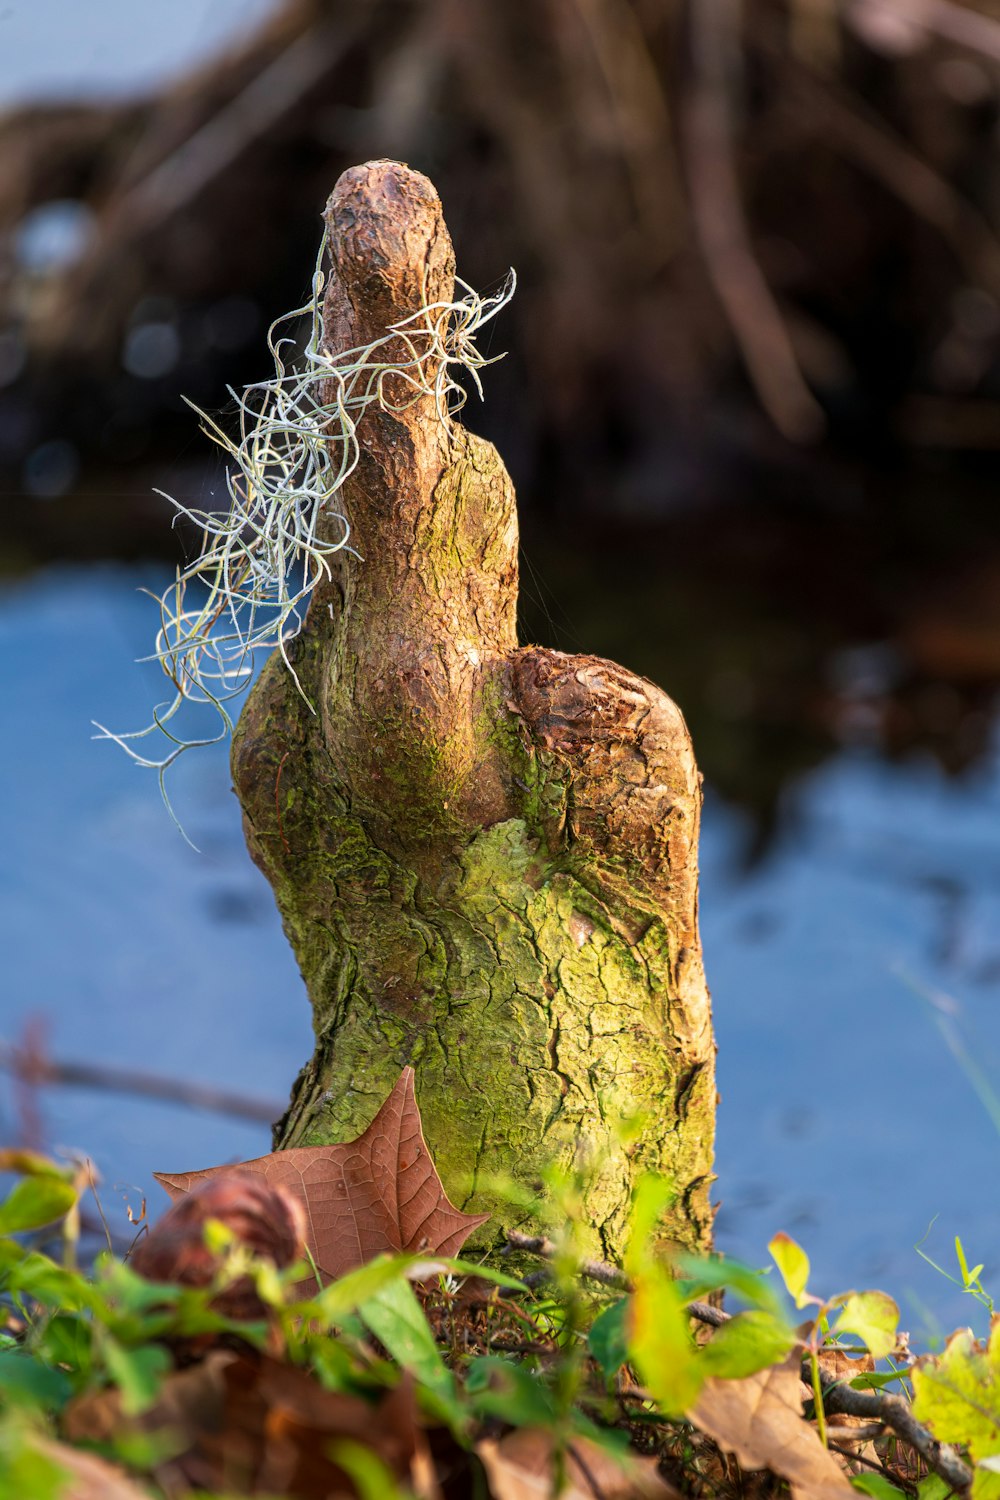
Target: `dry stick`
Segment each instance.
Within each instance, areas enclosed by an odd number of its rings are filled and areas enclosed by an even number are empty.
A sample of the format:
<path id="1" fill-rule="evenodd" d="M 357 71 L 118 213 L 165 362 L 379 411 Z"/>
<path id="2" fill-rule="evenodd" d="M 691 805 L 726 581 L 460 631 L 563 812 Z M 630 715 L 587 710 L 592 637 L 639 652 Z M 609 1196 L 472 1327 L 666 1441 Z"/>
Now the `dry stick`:
<path id="1" fill-rule="evenodd" d="M 1000 60 L 1000 22 L 986 15 L 965 9 L 946 0 L 926 0 L 922 6 L 899 5 L 882 7 L 887 14 L 902 17 L 913 27 L 937 34 L 973 51 Z"/>
<path id="2" fill-rule="evenodd" d="M 579 1267 L 580 1273 L 586 1277 L 608 1286 L 626 1290 L 630 1289 L 628 1279 L 620 1269 L 606 1262 L 595 1260 L 584 1260 Z M 557 1256 L 558 1248 L 554 1242 L 543 1236 L 530 1236 L 510 1229 L 507 1234 L 507 1250 L 516 1249 L 539 1255 L 544 1259 L 551 1260 Z"/>
<path id="3" fill-rule="evenodd" d="M 881 1463 L 870 1459 L 855 1451 L 850 1447 L 830 1440 L 829 1436 L 831 1429 L 827 1428 L 828 1440 L 827 1445 L 830 1450 L 840 1455 L 853 1464 L 860 1465 L 881 1474 L 904 1493 L 915 1496 L 918 1494 L 917 1485 L 894 1474 Z M 876 1436 L 884 1432 L 884 1424 L 871 1424 L 877 1428 Z M 852 1434 L 856 1429 L 848 1429 Z M 861 1433 L 864 1429 L 857 1429 Z"/>
<path id="4" fill-rule="evenodd" d="M 749 36 L 752 47 L 781 71 L 781 108 L 795 110 L 794 120 L 800 134 L 804 126 L 822 132 L 824 139 L 853 160 L 942 236 L 970 279 L 981 283 L 993 296 L 1000 296 L 1000 240 L 986 216 L 928 164 L 860 99 L 837 85 L 834 79 L 810 69 L 787 54 L 773 28 L 758 25 Z"/>
<path id="5" fill-rule="evenodd" d="M 733 151 L 730 94 L 740 41 L 739 0 L 693 0 L 689 8 L 693 72 L 682 116 L 687 183 L 693 222 L 710 278 L 721 302 L 759 398 L 778 430 L 792 442 L 809 442 L 821 437 L 826 422 L 821 409 L 804 380 L 785 323 L 752 249 L 743 211 Z"/>
<path id="6" fill-rule="evenodd" d="M 973 1473 L 951 1446 L 937 1442 L 928 1431 L 913 1415 L 911 1406 L 902 1397 L 882 1392 L 867 1392 L 855 1390 L 834 1380 L 826 1381 L 820 1373 L 824 1410 L 829 1414 L 844 1414 L 876 1420 L 889 1427 L 921 1456 L 932 1470 L 940 1476 L 954 1491 L 965 1492 L 971 1488 Z"/>
<path id="7" fill-rule="evenodd" d="M 821 1369 L 820 1376 L 824 1412 L 828 1415 L 842 1414 L 865 1418 L 889 1427 L 921 1456 L 931 1469 L 947 1482 L 953 1490 L 964 1493 L 972 1486 L 972 1472 L 952 1447 L 939 1443 L 913 1415 L 911 1407 L 901 1397 L 886 1393 L 858 1391 L 824 1375 Z M 626 1291 L 631 1288 L 628 1279 L 620 1269 L 602 1261 L 585 1261 L 579 1266 L 580 1273 L 589 1278 Z M 508 1248 L 523 1250 L 551 1261 L 557 1253 L 557 1245 L 543 1236 L 531 1236 L 508 1230 Z M 719 1327 L 730 1320 L 731 1315 L 706 1303 L 694 1301 L 687 1304 L 689 1314 L 712 1327 Z M 807 1386 L 813 1381 L 809 1360 L 803 1360 L 802 1377 Z"/>
<path id="8" fill-rule="evenodd" d="M 180 210 L 235 163 L 249 145 L 277 125 L 355 44 L 367 19 L 367 7 L 360 6 L 348 26 L 330 24 L 307 28 L 257 74 L 238 95 L 231 99 L 129 191 L 118 209 L 126 214 L 132 228 L 146 232 Z"/>
<path id="9" fill-rule="evenodd" d="M 0 1068 L 14 1076 L 29 1079 L 35 1083 L 83 1087 L 142 1096 L 202 1109 L 269 1125 L 282 1114 L 284 1106 L 281 1102 L 248 1098 L 243 1095 L 201 1084 L 185 1082 L 142 1071 L 105 1065 L 54 1061 L 43 1057 L 27 1055 L 19 1048 L 0 1041 Z"/>

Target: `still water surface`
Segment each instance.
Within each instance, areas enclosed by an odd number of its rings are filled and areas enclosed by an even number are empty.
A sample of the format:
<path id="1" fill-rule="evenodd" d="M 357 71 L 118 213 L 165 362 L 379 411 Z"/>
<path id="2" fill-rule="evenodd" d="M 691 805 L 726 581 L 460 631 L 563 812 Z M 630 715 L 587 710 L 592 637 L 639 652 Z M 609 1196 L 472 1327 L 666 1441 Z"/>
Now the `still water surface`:
<path id="1" fill-rule="evenodd" d="M 952 1266 L 951 1238 L 960 1233 L 972 1260 L 1000 1268 L 1000 1212 L 996 1192 L 999 1127 L 983 1101 L 1000 1059 L 1000 754 L 993 754 L 964 785 L 946 781 L 931 764 L 892 768 L 862 752 L 845 752 L 802 783 L 769 859 L 749 874 L 740 867 L 746 829 L 708 790 L 703 841 L 702 925 L 719 1042 L 719 1247 L 762 1264 L 769 1235 L 781 1227 L 806 1244 L 820 1291 L 875 1284 L 897 1293 L 916 1337 L 976 1318 L 976 1309 L 922 1262 L 911 1248 L 938 1215 L 926 1248 Z M 223 745 L 186 756 L 172 782 L 176 805 L 201 854 L 184 844 L 162 809 L 153 773 L 136 770 L 114 746 L 90 741 L 91 717 L 122 730 L 142 726 L 158 691 L 156 671 L 132 663 L 148 649 L 152 604 L 134 591 L 138 580 L 158 587 L 162 576 L 111 566 L 49 571 L 0 593 L 0 650 L 4 664 L 6 824 L 0 845 L 0 937 L 3 959 L 0 1035 L 12 1040 L 29 1017 L 46 1016 L 52 1055 L 145 1069 L 281 1100 L 312 1047 L 307 1002 L 266 885 L 245 853 Z M 49 1089 L 43 1101 L 49 1142 L 91 1153 L 104 1176 L 109 1210 L 117 1211 L 116 1189 L 149 1196 L 154 1214 L 165 1203 L 151 1172 L 201 1166 L 268 1150 L 267 1129 L 181 1108 L 76 1089 Z M 2 1084 L 0 1135 L 16 1127 L 12 1097 Z"/>

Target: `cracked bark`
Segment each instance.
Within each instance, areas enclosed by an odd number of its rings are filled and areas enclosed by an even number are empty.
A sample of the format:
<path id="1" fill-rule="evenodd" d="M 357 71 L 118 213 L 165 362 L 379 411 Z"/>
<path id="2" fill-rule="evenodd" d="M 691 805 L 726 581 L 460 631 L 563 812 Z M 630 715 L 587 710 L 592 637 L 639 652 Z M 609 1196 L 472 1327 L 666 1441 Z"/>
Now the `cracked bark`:
<path id="1" fill-rule="evenodd" d="M 517 521 L 513 488 L 495 449 L 454 422 L 442 426 L 428 397 L 401 413 L 371 412 L 358 427 L 363 456 L 342 497 L 361 559 L 339 554 L 332 581 L 316 590 L 303 631 L 291 648 L 312 715 L 279 657 L 271 659 L 247 702 L 233 746 L 233 773 L 251 853 L 270 881 L 313 1004 L 317 1047 L 274 1134 L 277 1147 L 346 1140 L 362 1131 L 405 1063 L 414 1065 L 425 1130 L 447 1189 L 456 1202 L 496 1209 L 498 1198 L 483 1182 L 504 1174 L 535 1185 L 550 1162 L 584 1167 L 590 1241 L 605 1257 L 620 1254 L 631 1184 L 645 1168 L 668 1173 L 678 1189 L 666 1234 L 684 1246 L 707 1246 L 715 1102 L 713 1037 L 697 924 L 697 847 L 701 785 L 683 717 L 663 691 L 611 662 L 516 643 Z M 332 265 L 324 311 L 327 346 L 334 351 L 364 344 L 428 299 L 451 298 L 454 258 L 437 195 L 427 179 L 397 163 L 376 161 L 343 174 L 327 206 Z M 641 1118 L 623 1135 L 621 1120 Z"/>

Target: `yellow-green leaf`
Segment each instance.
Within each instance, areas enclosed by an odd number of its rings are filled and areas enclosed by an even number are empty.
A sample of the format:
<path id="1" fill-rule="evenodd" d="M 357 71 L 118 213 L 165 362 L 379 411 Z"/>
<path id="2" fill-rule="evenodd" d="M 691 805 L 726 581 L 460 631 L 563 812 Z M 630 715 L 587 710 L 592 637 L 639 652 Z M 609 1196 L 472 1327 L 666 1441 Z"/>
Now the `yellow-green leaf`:
<path id="1" fill-rule="evenodd" d="M 969 1330 L 961 1330 L 953 1336 L 940 1357 L 923 1361 L 914 1368 L 912 1375 L 914 1394 L 913 1413 L 939 1441 L 959 1444 L 967 1447 L 975 1465 L 972 1493 L 973 1500 L 1000 1500 L 1000 1474 L 982 1466 L 982 1461 L 1000 1455 L 1000 1334 L 995 1330 L 988 1348 L 977 1342 Z"/>
<path id="2" fill-rule="evenodd" d="M 789 1293 L 794 1299 L 797 1307 L 802 1308 L 809 1301 L 806 1291 L 810 1270 L 810 1261 L 804 1250 L 789 1236 L 783 1232 L 778 1232 L 769 1243 L 768 1248 L 777 1266 Z"/>
<path id="3" fill-rule="evenodd" d="M 383 1254 L 345 1274 L 326 1287 L 309 1301 L 293 1305 L 292 1311 L 303 1311 L 311 1319 L 334 1325 L 341 1319 L 355 1312 L 358 1307 L 385 1287 L 403 1277 L 410 1258 Z"/>
<path id="4" fill-rule="evenodd" d="M 674 1197 L 673 1185 L 666 1179 L 649 1173 L 639 1179 L 634 1191 L 630 1210 L 629 1233 L 629 1243 L 625 1258 L 625 1269 L 630 1275 L 641 1265 L 655 1259 L 657 1230 L 664 1211 Z"/>
<path id="5" fill-rule="evenodd" d="M 689 1318 L 668 1270 L 663 1266 L 649 1261 L 639 1272 L 633 1272 L 633 1292 L 629 1306 L 627 1340 L 629 1357 L 662 1412 L 669 1416 L 682 1416 L 696 1402 L 708 1371 L 699 1358 L 690 1333 Z"/>
<path id="6" fill-rule="evenodd" d="M 852 1293 L 847 1296 L 833 1329 L 835 1334 L 849 1331 L 857 1335 L 865 1344 L 873 1359 L 884 1359 L 895 1348 L 900 1309 L 888 1294 L 876 1290 L 862 1293 Z"/>
<path id="7" fill-rule="evenodd" d="M 42 1227 L 64 1217 L 77 1201 L 77 1192 L 70 1183 L 57 1176 L 27 1176 L 17 1183 L 0 1209 L 0 1234 L 7 1235 Z"/>

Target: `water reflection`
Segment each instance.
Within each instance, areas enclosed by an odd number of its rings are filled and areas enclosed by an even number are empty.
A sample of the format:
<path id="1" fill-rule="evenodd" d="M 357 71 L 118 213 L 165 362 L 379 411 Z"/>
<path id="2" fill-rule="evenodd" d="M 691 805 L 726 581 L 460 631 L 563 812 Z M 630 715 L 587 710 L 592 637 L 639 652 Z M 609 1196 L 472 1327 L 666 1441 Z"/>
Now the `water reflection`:
<path id="1" fill-rule="evenodd" d="M 1000 1216 L 987 1188 L 995 1176 L 997 1132 L 952 1046 L 958 1039 L 988 1081 L 1000 1056 L 1000 756 L 992 750 L 963 781 L 950 780 L 929 760 L 893 769 L 867 749 L 847 749 L 800 782 L 769 854 L 748 875 L 742 861 L 750 824 L 708 792 L 703 855 L 703 929 L 719 1039 L 719 1244 L 759 1263 L 769 1234 L 781 1227 L 807 1243 L 822 1289 L 879 1282 L 909 1300 L 905 1317 L 917 1333 L 926 1305 L 944 1328 L 971 1311 L 910 1249 L 938 1214 L 929 1245 L 943 1258 L 956 1232 L 990 1275 Z M 151 605 L 134 586 L 162 587 L 161 572 L 110 567 L 50 570 L 0 595 L 0 646 L 6 666 L 6 809 L 0 903 L 6 982 L 0 1032 L 10 1039 L 31 1015 L 50 1018 L 53 1054 L 145 1069 L 281 1098 L 311 1049 L 308 1005 L 266 886 L 245 854 L 223 746 L 189 755 L 178 765 L 173 795 L 201 856 L 180 840 L 158 800 L 155 779 L 88 735 L 94 715 L 117 724 L 138 723 L 157 694 L 156 670 L 131 665 L 148 647 Z M 91 1152 L 110 1184 L 131 1184 L 161 1204 L 150 1173 L 256 1154 L 269 1146 L 265 1128 L 112 1095 L 52 1089 L 43 1101 L 50 1141 Z M 901 975 L 954 998 L 954 1014 L 925 1002 Z M 5 1085 L 2 1134 L 17 1127 Z"/>

